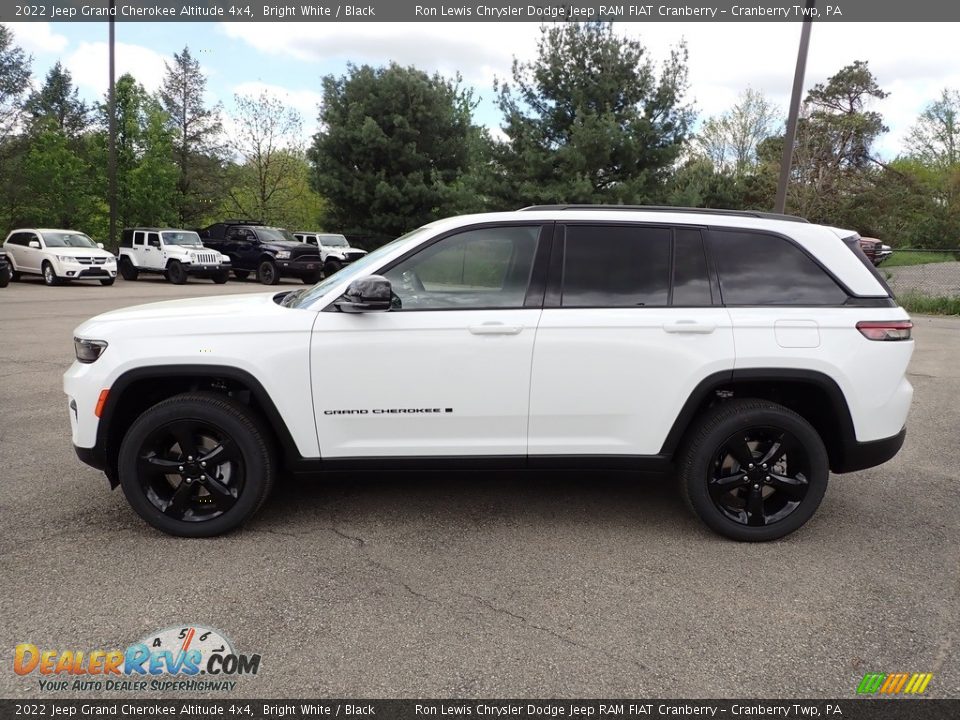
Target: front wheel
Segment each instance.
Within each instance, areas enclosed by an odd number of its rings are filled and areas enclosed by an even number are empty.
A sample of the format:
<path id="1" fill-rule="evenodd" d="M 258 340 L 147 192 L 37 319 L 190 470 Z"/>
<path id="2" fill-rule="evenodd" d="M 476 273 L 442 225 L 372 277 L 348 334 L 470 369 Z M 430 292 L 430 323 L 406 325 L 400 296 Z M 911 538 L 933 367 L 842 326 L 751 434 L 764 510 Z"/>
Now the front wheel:
<path id="1" fill-rule="evenodd" d="M 44 282 L 47 286 L 55 286 L 60 284 L 60 279 L 56 274 L 51 263 L 45 262 L 42 267 L 42 275 Z"/>
<path id="2" fill-rule="evenodd" d="M 279 281 L 279 273 L 274 263 L 269 260 L 263 260 L 258 267 L 258 278 L 260 283 L 266 285 L 276 285 Z"/>
<path id="3" fill-rule="evenodd" d="M 335 260 L 328 260 L 324 266 L 324 272 L 325 276 L 329 277 L 337 272 L 342 269 L 342 265 L 339 261 Z"/>
<path id="4" fill-rule="evenodd" d="M 108 278 L 100 279 L 99 283 L 103 286 L 111 286 L 115 283 L 115 278 L 111 277 L 112 278 Z"/>
<path id="5" fill-rule="evenodd" d="M 137 269 L 129 258 L 125 256 L 121 256 L 119 263 L 119 271 L 122 278 L 126 281 L 137 281 L 139 273 Z"/>
<path id="6" fill-rule="evenodd" d="M 169 281 L 176 285 L 186 284 L 188 276 L 186 271 L 178 260 L 171 260 L 168 265 L 166 273 Z"/>
<path id="7" fill-rule="evenodd" d="M 728 401 L 708 410 L 694 425 L 679 455 L 678 476 L 681 492 L 691 509 L 714 531 L 739 541 L 767 541 L 784 537 L 804 525 L 816 511 L 826 491 L 829 469 L 827 452 L 817 431 L 801 416 L 785 407 L 765 400 L 744 399 Z"/>
<path id="8" fill-rule="evenodd" d="M 120 483 L 129 504 L 148 523 L 168 534 L 185 537 L 206 537 L 221 534 L 238 526 L 250 518 L 264 503 L 274 483 L 275 465 L 266 432 L 247 407 L 217 394 L 200 392 L 177 395 L 154 405 L 138 417 L 123 439 L 118 459 Z"/>
<path id="9" fill-rule="evenodd" d="M 228 282 L 229 278 L 229 270 L 221 270 L 214 273 L 211 277 L 214 283 L 219 284 L 224 284 Z"/>

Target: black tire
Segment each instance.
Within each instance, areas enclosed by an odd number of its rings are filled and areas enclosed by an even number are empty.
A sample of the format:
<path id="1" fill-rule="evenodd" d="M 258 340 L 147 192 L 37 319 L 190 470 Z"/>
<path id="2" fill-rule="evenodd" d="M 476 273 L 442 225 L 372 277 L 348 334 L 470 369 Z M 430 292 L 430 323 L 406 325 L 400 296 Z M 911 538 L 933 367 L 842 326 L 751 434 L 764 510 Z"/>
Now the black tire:
<path id="1" fill-rule="evenodd" d="M 11 265 L 10 272 L 10 279 L 12 282 L 16 282 L 20 281 L 21 277 L 21 273 L 13 269 Z"/>
<path id="2" fill-rule="evenodd" d="M 186 271 L 178 260 L 172 260 L 167 264 L 166 274 L 167 278 L 172 284 L 179 285 L 185 284 L 187 282 L 188 276 Z"/>
<path id="3" fill-rule="evenodd" d="M 301 278 L 301 279 L 304 284 L 308 284 L 310 285 L 318 283 L 322 278 L 322 274 L 320 270 L 306 275 Z"/>
<path id="4" fill-rule="evenodd" d="M 121 256 L 119 263 L 119 271 L 122 278 L 126 281 L 135 281 L 138 279 L 139 273 L 137 269 L 127 256 Z"/>
<path id="5" fill-rule="evenodd" d="M 181 394 L 164 400 L 145 411 L 135 420 L 122 441 L 118 459 L 120 484 L 130 505 L 147 523 L 168 534 L 184 537 L 207 537 L 222 534 L 242 524 L 255 514 L 267 499 L 275 481 L 276 466 L 268 434 L 250 409 L 224 396 L 212 393 L 198 392 Z M 212 471 L 200 466 L 204 457 L 213 458 L 211 464 L 220 460 Z M 184 456 L 192 459 L 184 463 Z"/>
<path id="6" fill-rule="evenodd" d="M 42 265 L 41 271 L 44 283 L 49 287 L 56 286 L 61 284 L 61 280 L 56 274 L 54 268 L 50 262 L 45 261 Z"/>
<path id="7" fill-rule="evenodd" d="M 99 283 L 103 286 L 112 286 L 115 282 L 115 278 L 111 277 L 112 278 L 108 278 L 100 279 Z"/>
<path id="8" fill-rule="evenodd" d="M 229 271 L 225 270 L 221 270 L 214 273 L 211 277 L 214 283 L 219 284 L 224 284 L 228 282 L 229 278 Z"/>
<path id="9" fill-rule="evenodd" d="M 334 274 L 342 269 L 342 265 L 339 261 L 335 260 L 328 260 L 324 266 L 324 275 L 328 277 Z"/>
<path id="10" fill-rule="evenodd" d="M 10 269 L 7 267 L 0 271 L 0 288 L 6 288 L 11 280 L 12 274 Z"/>
<path id="11" fill-rule="evenodd" d="M 691 428 L 678 455 L 677 472 L 681 493 L 691 509 L 705 524 L 718 533 L 739 541 L 768 541 L 784 537 L 803 526 L 817 510 L 826 490 L 829 473 L 828 455 L 819 434 L 804 418 L 786 407 L 764 400 L 744 399 L 728 401 L 706 411 Z"/>
<path id="12" fill-rule="evenodd" d="M 275 264 L 270 260 L 264 260 L 258 265 L 257 276 L 260 283 L 266 285 L 278 285 L 280 276 Z"/>
<path id="13" fill-rule="evenodd" d="M 237 279 L 241 281 L 245 281 L 249 275 L 249 271 L 243 270 L 233 270 L 232 272 Z"/>

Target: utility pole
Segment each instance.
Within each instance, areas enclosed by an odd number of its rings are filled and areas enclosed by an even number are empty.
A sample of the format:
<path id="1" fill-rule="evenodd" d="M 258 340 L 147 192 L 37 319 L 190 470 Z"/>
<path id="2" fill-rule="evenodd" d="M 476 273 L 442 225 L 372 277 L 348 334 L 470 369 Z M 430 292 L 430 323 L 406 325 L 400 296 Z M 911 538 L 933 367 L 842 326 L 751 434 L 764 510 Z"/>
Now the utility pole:
<path id="1" fill-rule="evenodd" d="M 796 137 L 798 117 L 801 97 L 803 89 L 812 22 L 812 11 L 815 7 L 815 0 L 806 0 L 806 13 L 803 20 L 791 99 L 785 135 L 780 174 L 775 204 L 774 212 L 785 213 L 787 188 L 791 171 L 793 154 Z"/>
<path id="2" fill-rule="evenodd" d="M 108 131 L 109 136 L 108 149 L 108 188 L 109 220 L 109 242 L 111 250 L 116 244 L 117 195 L 116 113 L 115 82 L 115 15 L 116 9 L 115 0 L 109 0 L 109 46 Z"/>

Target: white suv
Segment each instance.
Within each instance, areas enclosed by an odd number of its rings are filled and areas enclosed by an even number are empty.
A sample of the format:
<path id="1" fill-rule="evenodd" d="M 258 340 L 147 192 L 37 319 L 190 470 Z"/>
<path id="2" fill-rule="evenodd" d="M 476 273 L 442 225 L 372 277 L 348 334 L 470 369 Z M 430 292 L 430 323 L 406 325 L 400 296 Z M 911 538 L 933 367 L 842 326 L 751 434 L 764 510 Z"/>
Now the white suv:
<path id="1" fill-rule="evenodd" d="M 794 531 L 811 518 L 826 490 L 828 475 L 873 467 L 893 457 L 902 445 L 913 390 L 904 375 L 913 350 L 910 319 L 860 249 L 856 233 L 761 213 L 648 208 L 549 206 L 514 212 L 451 218 L 432 223 L 387 244 L 317 285 L 291 292 L 183 300 L 112 311 L 82 324 L 75 332 L 77 360 L 65 375 L 74 443 L 81 460 L 103 470 L 145 520 L 168 533 L 191 536 L 219 534 L 245 521 L 262 505 L 278 472 L 311 473 L 322 470 L 421 468 L 606 468 L 675 472 L 682 492 L 697 515 L 715 531 L 740 540 L 770 540 Z"/>
<path id="2" fill-rule="evenodd" d="M 230 258 L 215 250 L 204 247 L 198 234 L 194 231 L 165 228 L 126 228 L 122 234 L 119 249 L 119 271 L 124 280 L 135 281 L 141 272 L 162 274 L 173 284 L 184 284 L 190 276 L 212 279 L 216 284 L 225 284 L 228 280 L 231 267 Z"/>
<path id="3" fill-rule="evenodd" d="M 300 231 L 292 233 L 298 241 L 316 246 L 319 250 L 325 275 L 329 276 L 337 272 L 347 265 L 365 256 L 368 252 L 359 248 L 351 247 L 345 236 L 341 234 L 325 233 L 309 231 Z"/>
<path id="4" fill-rule="evenodd" d="M 116 258 L 84 233 L 72 230 L 23 228 L 11 231 L 3 244 L 14 280 L 24 274 L 39 274 L 48 286 L 58 285 L 71 280 L 99 280 L 102 285 L 113 285 L 117 272 Z"/>

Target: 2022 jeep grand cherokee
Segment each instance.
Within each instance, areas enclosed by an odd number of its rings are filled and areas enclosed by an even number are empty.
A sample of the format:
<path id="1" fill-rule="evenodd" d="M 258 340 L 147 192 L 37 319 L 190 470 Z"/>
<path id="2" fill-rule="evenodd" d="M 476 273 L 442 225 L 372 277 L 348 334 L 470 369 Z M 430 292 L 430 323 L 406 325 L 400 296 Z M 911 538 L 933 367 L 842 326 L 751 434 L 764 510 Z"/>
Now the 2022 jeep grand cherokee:
<path id="1" fill-rule="evenodd" d="M 751 541 L 779 539 L 810 519 L 826 490 L 828 475 L 873 467 L 893 457 L 902 445 L 913 389 L 904 376 L 913 348 L 910 319 L 860 249 L 856 233 L 760 213 L 650 208 L 545 206 L 514 212 L 451 218 L 431 223 L 387 244 L 315 286 L 291 292 L 171 301 L 113 311 L 84 322 L 75 332 L 77 360 L 65 375 L 74 443 L 81 460 L 103 471 L 145 521 L 173 535 L 206 536 L 224 532 L 250 518 L 266 499 L 277 474 L 360 468 L 611 468 L 674 471 L 688 504 L 711 529 L 733 538 Z"/>

